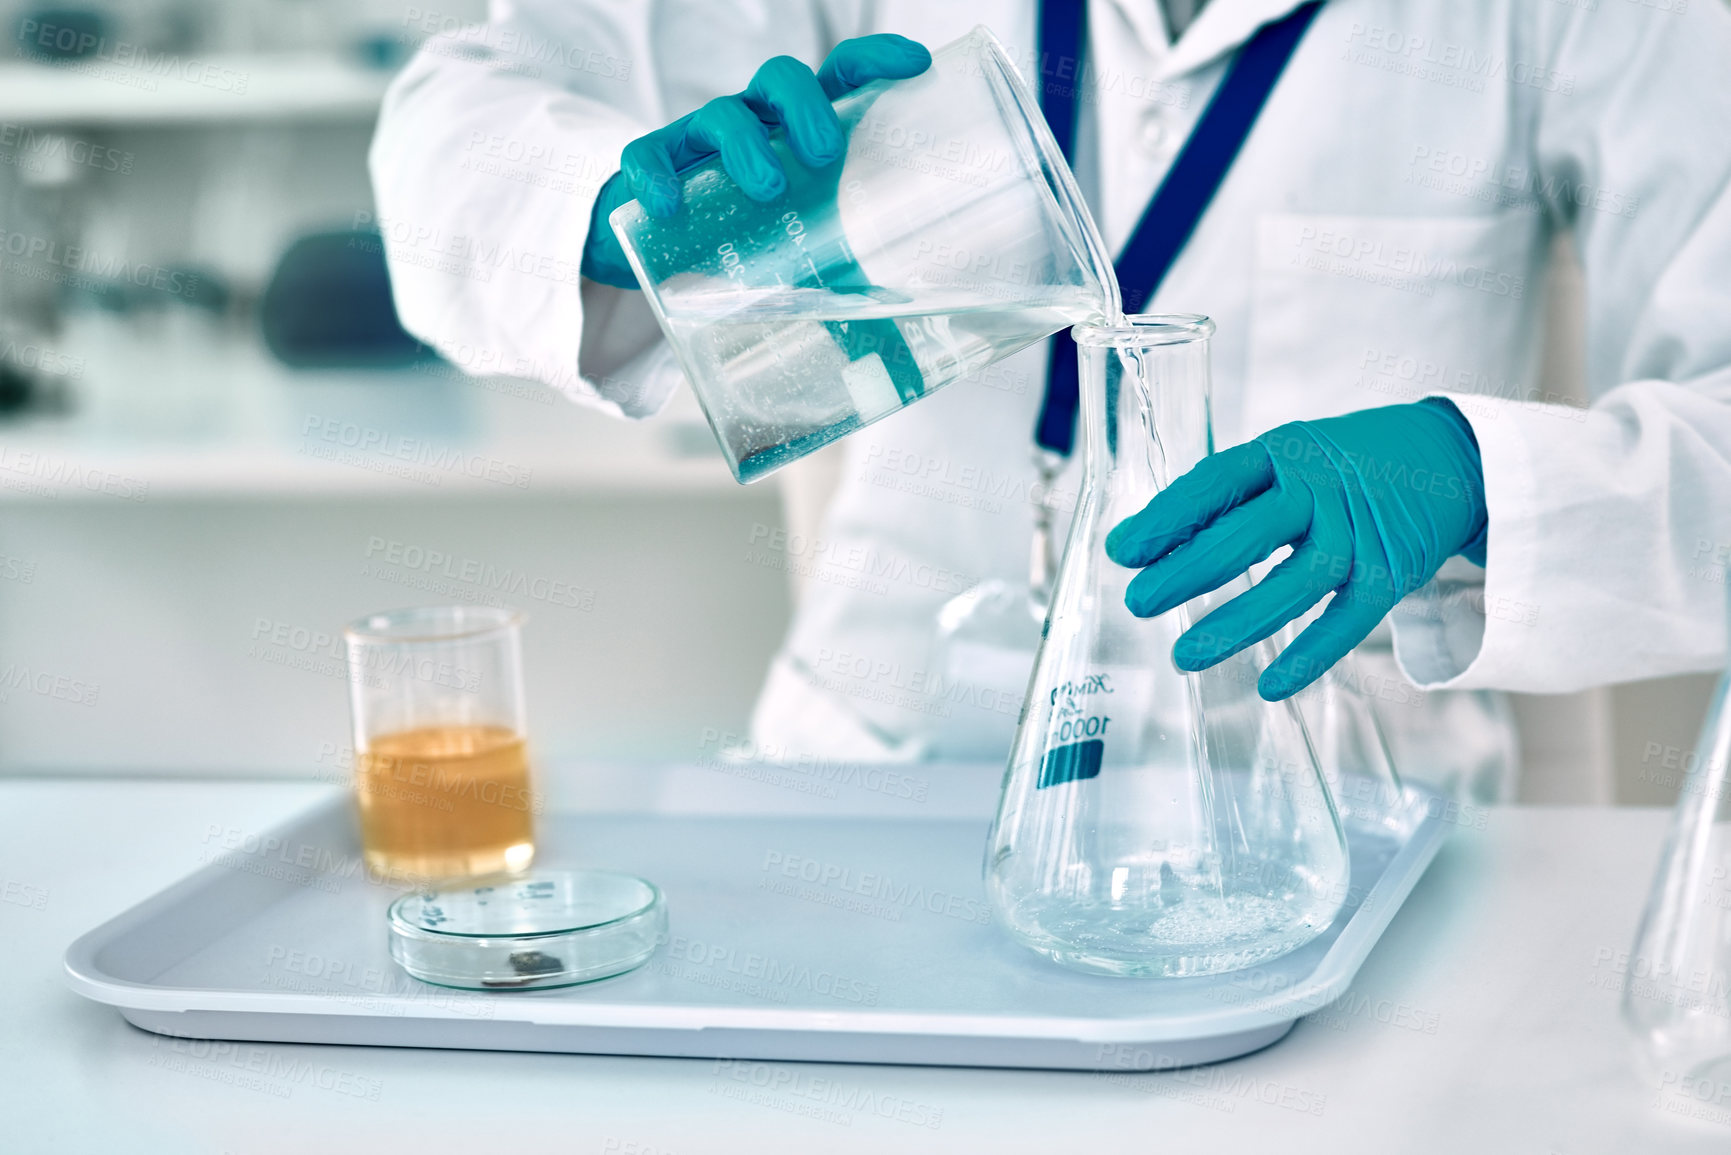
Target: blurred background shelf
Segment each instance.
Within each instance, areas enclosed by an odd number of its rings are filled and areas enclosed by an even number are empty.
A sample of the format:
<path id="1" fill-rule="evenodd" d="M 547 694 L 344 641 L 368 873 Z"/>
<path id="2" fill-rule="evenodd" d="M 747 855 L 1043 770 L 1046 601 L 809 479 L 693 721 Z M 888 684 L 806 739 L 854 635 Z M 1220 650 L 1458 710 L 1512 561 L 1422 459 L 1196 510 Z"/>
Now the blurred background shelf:
<path id="1" fill-rule="evenodd" d="M 142 64 L 119 63 L 99 58 L 61 64 L 10 62 L 0 66 L 0 117 L 12 125 L 91 128 L 217 124 L 280 121 L 371 121 L 392 75 L 355 57 L 328 51 L 303 51 L 201 55 L 153 54 Z"/>
<path id="2" fill-rule="evenodd" d="M 512 605 L 529 613 L 525 661 L 536 756 L 551 760 L 597 756 L 689 760 L 746 728 L 753 699 L 789 618 L 790 558 L 756 548 L 783 524 L 779 485 L 734 483 L 688 390 L 652 420 L 634 423 L 577 405 L 538 382 L 469 377 L 442 361 L 391 371 L 290 369 L 270 301 L 353 319 L 369 299 L 377 338 L 393 343 L 377 304 L 382 262 L 338 261 L 288 295 L 270 295 L 290 254 L 313 238 L 354 237 L 357 251 L 378 253 L 366 152 L 391 74 L 426 37 L 485 19 L 485 0 L 410 6 L 391 0 L 91 0 L 86 5 L 6 6 L 0 82 L 0 470 L 0 773 L 346 774 L 347 688 L 340 624 L 383 607 L 451 602 Z M 79 24 L 102 41 L 78 62 L 32 60 L 43 28 Z M 80 702 L 13 688 L 22 677 L 30 686 L 80 684 Z"/>
<path id="3" fill-rule="evenodd" d="M 390 496 L 411 499 L 474 494 L 492 496 L 704 493 L 723 500 L 748 494 L 730 475 L 691 394 L 683 389 L 654 421 L 633 423 L 574 404 L 546 384 L 503 377 L 472 378 L 442 361 L 396 370 L 295 371 L 274 362 L 257 341 L 187 317 L 176 331 L 143 338 L 126 322 L 96 316 L 69 333 L 71 347 L 82 349 L 72 411 L 0 425 L 0 502 L 197 498 Z"/>

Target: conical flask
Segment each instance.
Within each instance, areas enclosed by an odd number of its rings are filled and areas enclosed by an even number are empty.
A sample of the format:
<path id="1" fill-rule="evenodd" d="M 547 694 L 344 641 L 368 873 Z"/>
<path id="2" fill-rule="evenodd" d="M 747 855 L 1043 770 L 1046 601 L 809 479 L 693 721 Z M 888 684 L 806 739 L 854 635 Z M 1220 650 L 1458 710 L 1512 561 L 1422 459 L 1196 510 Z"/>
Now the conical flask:
<path id="1" fill-rule="evenodd" d="M 1122 600 L 1133 571 L 1115 565 L 1103 553 L 1106 533 L 1210 451 L 1208 344 L 1214 325 L 1204 316 L 1128 316 L 1122 324 L 1074 328 L 1081 369 L 1084 479 L 987 850 L 986 885 L 997 920 L 1026 945 L 1068 966 L 1117 975 L 1187 976 L 1235 970 L 1292 951 L 1327 928 L 1347 894 L 1348 856 L 1342 828 L 1295 706 L 1263 702 L 1256 692 L 1257 673 L 1273 655 L 1261 645 L 1200 674 L 1181 674 L 1170 658 L 1176 636 L 1208 609 L 1247 587 L 1247 578 L 1152 620 L 1132 617 Z"/>
<path id="2" fill-rule="evenodd" d="M 1294 699 L 1306 726 L 1324 779 L 1344 822 L 1372 827 L 1400 840 L 1408 836 L 1423 814 L 1410 806 L 1384 731 L 1373 704 L 1362 690 L 1363 681 L 1356 659 L 1350 653 Z M 1282 648 L 1297 630 L 1282 631 Z"/>
<path id="3" fill-rule="evenodd" d="M 1624 972 L 1623 1017 L 1637 1037 L 1643 1067 L 1673 1091 L 1687 1095 L 1692 1087 L 1731 1088 L 1731 768 L 1731 673 L 1722 678 L 1694 751 L 1675 751 L 1675 769 L 1683 778 L 1667 841 L 1629 957 L 1615 964 Z"/>

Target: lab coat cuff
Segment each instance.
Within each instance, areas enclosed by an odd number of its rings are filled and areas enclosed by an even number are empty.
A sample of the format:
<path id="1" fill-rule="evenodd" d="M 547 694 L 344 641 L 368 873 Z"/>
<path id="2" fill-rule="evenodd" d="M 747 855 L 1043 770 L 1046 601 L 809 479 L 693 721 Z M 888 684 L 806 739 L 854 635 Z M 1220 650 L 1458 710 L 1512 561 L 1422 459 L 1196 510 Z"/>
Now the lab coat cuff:
<path id="1" fill-rule="evenodd" d="M 650 418 L 664 408 L 684 376 L 642 291 L 615 287 L 583 277 L 577 297 L 577 318 L 569 331 L 577 334 L 572 377 L 559 387 L 571 400 L 630 419 Z M 602 187 L 618 169 L 617 160 L 625 145 L 643 134 L 634 128 L 615 131 L 612 167 L 581 206 L 577 204 L 566 221 L 572 231 L 567 243 L 580 254 L 588 240 L 588 225 Z"/>
<path id="2" fill-rule="evenodd" d="M 684 376 L 670 345 L 656 334 L 639 354 L 623 364 L 604 371 L 593 370 L 585 360 L 583 374 L 578 378 L 590 391 L 580 395 L 568 389 L 566 394 L 581 404 L 603 408 L 623 418 L 637 420 L 652 417 L 664 409 Z M 585 287 L 589 325 L 640 329 L 643 319 L 629 316 L 639 309 L 647 316 L 648 308 L 639 294 L 589 282 Z M 604 309 L 598 307 L 590 291 L 618 296 Z M 651 315 L 646 324 L 655 325 Z"/>
<path id="3" fill-rule="evenodd" d="M 607 348 L 610 330 L 617 326 L 621 317 L 629 318 L 636 292 L 614 288 L 580 277 L 574 290 L 564 295 L 563 309 L 569 314 L 557 327 L 558 352 L 555 360 L 561 371 L 550 383 L 573 401 L 623 417 L 638 418 L 652 415 L 664 405 L 672 389 L 650 387 L 641 374 L 594 350 Z M 623 120 L 585 128 L 585 151 L 596 170 L 605 170 L 599 178 L 573 189 L 559 224 L 559 251 L 574 254 L 573 265 L 579 264 L 588 239 L 590 221 L 602 187 L 618 167 L 624 147 L 643 133 L 635 124 Z"/>
<path id="4" fill-rule="evenodd" d="M 1525 689 L 1530 681 L 1539 585 L 1545 579 L 1535 546 L 1539 538 L 1530 524 L 1539 472 L 1533 448 L 1562 415 L 1582 412 L 1564 407 L 1473 394 L 1437 393 L 1454 404 L 1470 424 L 1480 450 L 1487 512 L 1485 563 L 1482 572 L 1463 558 L 1452 559 L 1436 578 L 1401 603 L 1391 615 L 1395 655 L 1404 673 L 1423 689 Z M 1544 429 L 1531 429 L 1533 421 L 1544 423 Z"/>

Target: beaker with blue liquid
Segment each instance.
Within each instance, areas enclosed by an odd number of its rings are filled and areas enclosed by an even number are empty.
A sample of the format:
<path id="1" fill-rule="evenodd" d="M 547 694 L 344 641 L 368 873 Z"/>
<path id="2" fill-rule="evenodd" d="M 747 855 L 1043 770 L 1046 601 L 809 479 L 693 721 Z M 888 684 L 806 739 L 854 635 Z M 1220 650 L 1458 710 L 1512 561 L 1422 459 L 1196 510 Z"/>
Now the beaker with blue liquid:
<path id="1" fill-rule="evenodd" d="M 992 33 L 980 28 L 935 53 L 931 68 L 915 78 L 871 83 L 833 102 L 848 144 L 841 159 L 823 168 L 806 168 L 794 157 L 779 128 L 770 137 L 789 179 L 785 193 L 767 204 L 749 199 L 713 159 L 683 175 L 683 206 L 672 218 L 651 218 L 634 200 L 614 211 L 610 221 L 739 481 L 747 483 L 1070 325 L 1117 314 L 1117 290 L 1100 237 L 1033 97 Z"/>

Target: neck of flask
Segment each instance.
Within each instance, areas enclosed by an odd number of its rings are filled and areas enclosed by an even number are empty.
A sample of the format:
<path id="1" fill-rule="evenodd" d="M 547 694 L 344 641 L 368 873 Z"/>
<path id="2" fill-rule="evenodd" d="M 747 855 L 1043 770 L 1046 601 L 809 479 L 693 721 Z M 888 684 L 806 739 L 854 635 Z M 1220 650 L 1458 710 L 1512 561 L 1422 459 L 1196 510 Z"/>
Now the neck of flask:
<path id="1" fill-rule="evenodd" d="M 1205 317 L 1193 315 L 1132 315 L 1122 325 L 1079 326 L 1074 330 L 1079 358 L 1080 411 L 1084 466 L 1090 478 L 1116 477 L 1116 484 L 1151 496 L 1213 451 L 1208 346 L 1214 325 Z"/>

